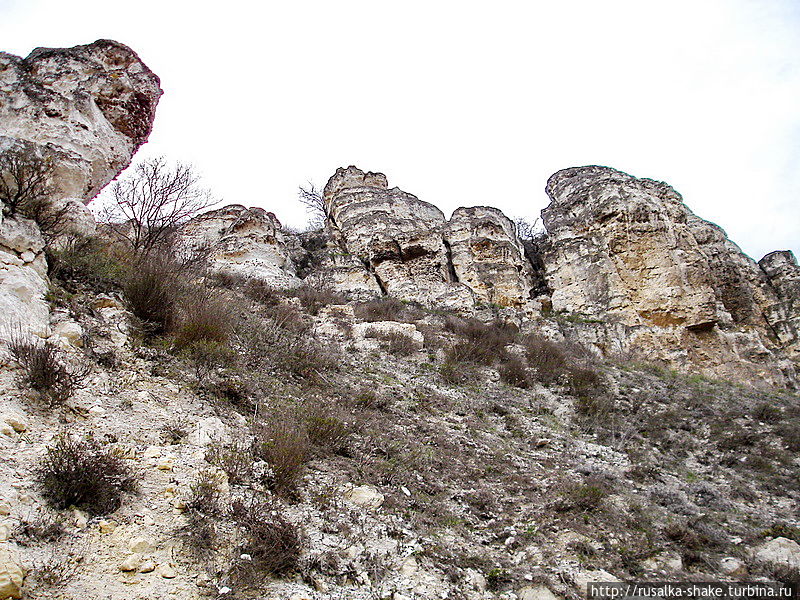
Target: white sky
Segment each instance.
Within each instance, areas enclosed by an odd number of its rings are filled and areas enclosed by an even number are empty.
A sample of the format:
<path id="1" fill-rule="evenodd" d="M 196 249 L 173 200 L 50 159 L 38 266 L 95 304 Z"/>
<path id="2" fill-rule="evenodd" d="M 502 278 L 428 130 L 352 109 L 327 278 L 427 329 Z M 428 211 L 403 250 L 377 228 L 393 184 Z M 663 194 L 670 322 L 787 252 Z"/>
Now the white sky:
<path id="1" fill-rule="evenodd" d="M 391 183 L 449 212 L 461 205 L 495 205 L 511 216 L 536 217 L 548 201 L 543 189 L 549 175 L 562 168 L 597 163 L 671 183 L 698 215 L 718 223 L 754 259 L 778 248 L 800 253 L 800 8 L 798 0 L 533 1 L 293 0 L 257 2 L 0 0 L 0 49 L 24 56 L 37 46 L 65 47 L 110 37 L 131 46 L 161 79 L 164 91 L 152 136 L 138 155 L 162 154 L 193 163 L 209 186 L 228 203 L 263 206 L 292 226 L 304 222 L 303 208 L 296 202 L 296 188 L 310 180 L 322 187 L 336 167 L 351 165 L 386 173 Z"/>

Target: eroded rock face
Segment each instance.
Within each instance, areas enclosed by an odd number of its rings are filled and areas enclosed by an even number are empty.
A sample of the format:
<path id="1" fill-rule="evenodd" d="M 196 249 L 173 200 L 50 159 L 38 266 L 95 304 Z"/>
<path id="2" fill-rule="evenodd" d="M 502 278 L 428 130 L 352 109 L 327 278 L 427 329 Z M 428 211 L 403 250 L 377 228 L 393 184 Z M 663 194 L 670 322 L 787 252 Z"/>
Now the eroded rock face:
<path id="1" fill-rule="evenodd" d="M 445 220 L 443 213 L 436 207 L 396 188 L 389 188 L 385 175 L 378 173 L 366 173 L 352 166 L 346 169 L 340 168 L 327 184 L 324 191 L 324 197 L 329 213 L 329 226 L 345 251 L 355 256 L 374 277 L 383 291 L 397 298 L 456 308 L 468 307 L 474 303 L 472 291 L 464 285 L 456 282 L 450 267 L 447 249 L 443 239 Z"/>
<path id="2" fill-rule="evenodd" d="M 43 337 L 48 334 L 49 308 L 44 298 L 48 288 L 47 277 L 47 266 L 44 255 L 44 241 L 38 228 L 33 221 L 20 217 L 0 217 L 0 318 L 0 338 L 5 339 L 15 330 L 28 331 Z"/>
<path id="3" fill-rule="evenodd" d="M 776 251 L 765 256 L 759 261 L 759 265 L 767 277 L 776 297 L 776 302 L 765 309 L 769 322 L 776 336 L 787 352 L 795 358 L 800 358 L 800 268 L 794 255 L 791 251 Z"/>
<path id="4" fill-rule="evenodd" d="M 300 282 L 295 275 L 295 267 L 289 255 L 289 251 L 279 222 L 275 215 L 260 208 L 247 208 L 241 205 L 229 205 L 223 208 L 207 212 L 187 223 L 181 230 L 180 239 L 182 245 L 194 254 L 207 252 L 212 271 L 231 274 L 264 281 L 276 287 L 286 288 L 297 286 Z"/>
<path id="5" fill-rule="evenodd" d="M 552 203 L 541 213 L 548 236 L 541 250 L 554 312 L 576 313 L 612 325 L 628 327 L 623 344 L 669 362 L 710 368 L 718 374 L 748 377 L 755 375 L 780 384 L 793 369 L 780 364 L 774 326 L 781 314 L 786 322 L 791 308 L 781 302 L 763 269 L 731 243 L 719 227 L 694 215 L 684 204 L 680 195 L 665 183 L 636 178 L 611 168 L 592 166 L 562 170 L 552 176 L 546 187 Z M 784 337 L 791 338 L 791 327 L 784 326 Z M 775 272 L 792 271 L 775 266 Z M 606 334 L 604 344 L 614 345 Z M 595 328 L 610 331 L 616 327 Z"/>
<path id="6" fill-rule="evenodd" d="M 458 208 L 453 214 L 444 231 L 444 238 L 448 247 L 453 271 L 457 280 L 471 288 L 478 300 L 506 307 L 521 307 L 529 300 L 533 284 L 532 266 L 524 254 L 522 245 L 517 237 L 514 224 L 497 208 L 480 206 L 468 208 Z"/>
<path id="7" fill-rule="evenodd" d="M 37 48 L 25 59 L 0 51 L 0 120 L 4 137 L 34 142 L 54 161 L 56 169 L 54 179 L 57 198 L 76 197 L 89 201 L 110 181 L 129 164 L 134 153 L 147 139 L 151 130 L 157 103 L 162 93 L 158 78 L 129 47 L 114 41 L 100 40 L 93 43 L 65 49 Z"/>

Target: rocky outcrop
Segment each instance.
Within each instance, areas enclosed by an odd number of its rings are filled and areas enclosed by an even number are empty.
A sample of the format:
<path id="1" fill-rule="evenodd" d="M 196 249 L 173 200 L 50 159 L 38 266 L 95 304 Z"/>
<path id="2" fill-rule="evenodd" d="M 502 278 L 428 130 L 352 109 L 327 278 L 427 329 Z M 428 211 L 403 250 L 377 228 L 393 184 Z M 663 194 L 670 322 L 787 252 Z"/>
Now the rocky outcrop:
<path id="1" fill-rule="evenodd" d="M 212 272 L 226 273 L 263 281 L 280 288 L 295 287 L 301 282 L 296 277 L 295 267 L 289 255 L 289 251 L 279 222 L 275 215 L 260 208 L 247 208 L 241 205 L 229 205 L 223 208 L 206 212 L 187 223 L 182 229 L 180 235 L 180 244 L 194 255 L 207 254 Z"/>
<path id="2" fill-rule="evenodd" d="M 629 328 L 624 343 L 657 358 L 711 369 L 717 374 L 747 376 L 757 375 L 776 382 L 785 378 L 785 369 L 776 364 L 775 314 L 781 312 L 780 301 L 765 272 L 726 237 L 721 228 L 694 215 L 684 204 L 680 195 L 667 184 L 647 179 L 639 179 L 610 168 L 593 166 L 562 170 L 552 176 L 546 187 L 552 203 L 541 213 L 548 236 L 541 250 L 554 312 L 575 314 L 580 318 Z M 790 327 L 784 327 L 784 336 L 791 337 Z M 615 329 L 604 324 L 605 332 Z"/>
<path id="3" fill-rule="evenodd" d="M 57 198 L 76 197 L 89 201 L 122 170 L 129 165 L 133 154 L 147 139 L 151 130 L 157 103 L 162 93 L 158 79 L 129 47 L 114 41 L 100 40 L 93 43 L 64 49 L 36 48 L 26 59 L 0 52 L 0 120 L 3 137 L 34 142 L 55 164 L 54 182 Z"/>
<path id="4" fill-rule="evenodd" d="M 506 307 L 521 307 L 528 301 L 534 284 L 531 264 L 526 257 L 522 245 L 517 237 L 514 224 L 497 208 L 480 206 L 468 208 L 458 208 L 453 214 L 444 231 L 444 238 L 456 280 L 467 285 L 481 301 Z"/>
<path id="5" fill-rule="evenodd" d="M 458 208 L 448 222 L 439 208 L 397 188 L 390 189 L 385 175 L 362 171 L 353 166 L 339 169 L 326 185 L 324 197 L 329 214 L 328 227 L 346 255 L 337 261 L 348 267 L 336 269 L 344 285 L 351 279 L 361 291 L 371 288 L 363 277 L 363 269 L 373 277 L 381 292 L 406 300 L 453 308 L 471 308 L 476 303 L 488 303 L 508 307 L 524 307 L 529 300 L 534 286 L 532 267 L 516 234 L 514 224 L 498 209 L 487 207 Z"/>
<path id="6" fill-rule="evenodd" d="M 443 213 L 436 207 L 396 188 L 389 188 L 385 174 L 364 172 L 352 166 L 345 169 L 340 167 L 325 186 L 324 197 L 329 216 L 328 224 L 344 251 L 355 256 L 375 278 L 383 292 L 402 299 L 455 308 L 465 308 L 473 304 L 473 294 L 469 288 L 457 282 L 450 268 L 447 248 L 443 240 L 445 221 Z"/>
<path id="7" fill-rule="evenodd" d="M 0 313 L 2 320 L 0 327 L 0 338 L 6 339 L 15 330 L 30 331 L 43 337 L 48 334 L 49 307 L 44 298 L 48 288 L 47 277 L 47 266 L 44 255 L 44 241 L 38 228 L 33 221 L 20 217 L 3 217 L 0 213 Z"/>
<path id="8" fill-rule="evenodd" d="M 766 308 L 767 319 L 779 342 L 794 359 L 800 358 L 800 268 L 794 255 L 791 251 L 776 251 L 765 256 L 759 261 L 759 265 L 767 277 L 777 300 Z"/>

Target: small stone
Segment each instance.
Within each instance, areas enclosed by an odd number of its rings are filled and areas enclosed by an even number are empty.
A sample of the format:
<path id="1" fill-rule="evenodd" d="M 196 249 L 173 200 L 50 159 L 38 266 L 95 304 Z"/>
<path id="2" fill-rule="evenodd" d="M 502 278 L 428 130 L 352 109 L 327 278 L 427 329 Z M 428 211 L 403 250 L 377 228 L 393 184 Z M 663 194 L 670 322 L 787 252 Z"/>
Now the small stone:
<path id="1" fill-rule="evenodd" d="M 131 552 L 138 554 L 142 554 L 148 551 L 151 547 L 150 543 L 148 539 L 141 537 L 130 539 L 129 548 Z"/>
<path id="2" fill-rule="evenodd" d="M 10 536 L 11 528 L 9 523 L 5 522 L 0 525 L 0 542 L 5 542 L 9 540 Z"/>
<path id="3" fill-rule="evenodd" d="M 408 556 L 402 564 L 400 568 L 400 574 L 405 577 L 410 578 L 417 572 L 418 568 L 418 564 L 416 560 L 413 556 Z"/>
<path id="4" fill-rule="evenodd" d="M 111 533 L 117 528 L 117 523 L 113 521 L 102 519 L 98 524 L 100 532 L 106 534 Z"/>
<path id="5" fill-rule="evenodd" d="M 23 417 L 17 414 L 8 414 L 3 417 L 3 419 L 8 425 L 12 427 L 14 431 L 18 433 L 22 433 L 28 430 L 28 426 L 26 422 Z"/>
<path id="6" fill-rule="evenodd" d="M 727 557 L 720 560 L 720 570 L 727 575 L 733 577 L 743 577 L 747 575 L 747 567 L 742 561 L 734 557 Z"/>
<path id="7" fill-rule="evenodd" d="M 164 459 L 156 465 L 157 469 L 164 471 L 172 471 L 174 466 L 174 459 Z"/>
<path id="8" fill-rule="evenodd" d="M 64 339 L 71 345 L 77 347 L 83 347 L 83 329 L 78 323 L 71 321 L 65 321 L 54 326 L 53 331 L 53 335 Z"/>
<path id="9" fill-rule="evenodd" d="M 116 308 L 120 306 L 116 299 L 108 295 L 104 294 L 99 294 L 95 299 L 93 304 L 95 309 L 110 308 Z"/>
<path id="10" fill-rule="evenodd" d="M 124 560 L 120 566 L 120 570 L 124 572 L 131 572 L 135 571 L 139 568 L 141 561 L 140 555 L 135 554 L 131 554 Z"/>
<path id="11" fill-rule="evenodd" d="M 558 600 L 557 596 L 546 586 L 542 584 L 529 586 L 518 591 L 517 594 L 518 600 Z"/>
<path id="12" fill-rule="evenodd" d="M 74 509 L 73 512 L 75 526 L 80 529 L 82 529 L 86 527 L 88 523 L 89 515 L 84 511 L 78 509 Z"/>
<path id="13" fill-rule="evenodd" d="M 11 506 L 9 502 L 5 501 L 0 501 L 0 516 L 6 516 L 10 514 L 11 512 Z"/>
<path id="14" fill-rule="evenodd" d="M 384 496 L 376 487 L 369 485 L 364 485 L 351 488 L 344 495 L 345 499 L 357 505 L 370 509 L 377 509 L 384 503 Z"/>
<path id="15" fill-rule="evenodd" d="M 173 566 L 169 563 L 161 563 L 157 569 L 160 576 L 167 579 L 171 579 L 176 577 L 177 573 Z"/>
<path id="16" fill-rule="evenodd" d="M 11 426 L 4 422 L 0 422 L 0 434 L 9 437 L 15 437 L 15 431 Z"/>
<path id="17" fill-rule="evenodd" d="M 157 458 L 161 456 L 161 449 L 156 446 L 149 446 L 143 453 L 143 458 L 148 459 Z"/>
<path id="18" fill-rule="evenodd" d="M 151 560 L 147 560 L 141 564 L 138 570 L 141 573 L 148 573 L 153 572 L 156 568 L 155 563 Z"/>
<path id="19" fill-rule="evenodd" d="M 793 569 L 800 569 L 800 544 L 792 540 L 782 537 L 777 537 L 772 540 L 760 546 L 755 550 L 754 557 L 756 562 L 776 567 L 784 566 Z"/>

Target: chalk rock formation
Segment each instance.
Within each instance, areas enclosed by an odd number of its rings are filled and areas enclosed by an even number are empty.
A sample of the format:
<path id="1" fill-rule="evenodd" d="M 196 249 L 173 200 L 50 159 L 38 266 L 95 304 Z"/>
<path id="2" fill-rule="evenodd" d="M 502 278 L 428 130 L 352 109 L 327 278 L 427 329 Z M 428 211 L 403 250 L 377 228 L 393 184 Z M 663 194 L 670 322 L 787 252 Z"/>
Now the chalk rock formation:
<path id="1" fill-rule="evenodd" d="M 187 223 L 181 230 L 180 243 L 193 254 L 207 253 L 212 271 L 231 274 L 264 281 L 276 287 L 294 287 L 300 283 L 295 274 L 295 267 L 290 257 L 280 223 L 273 213 L 257 208 L 247 208 L 241 205 L 229 205 L 223 208 L 206 212 Z"/>
<path id="2" fill-rule="evenodd" d="M 791 251 L 778 251 L 768 254 L 759 261 L 759 265 L 767 277 L 776 297 L 776 302 L 766 308 L 767 319 L 780 343 L 786 350 L 788 354 L 796 359 L 800 357 L 800 268 L 794 255 Z"/>
<path id="3" fill-rule="evenodd" d="M 0 120 L 3 136 L 34 142 L 54 161 L 56 168 L 54 183 L 57 188 L 56 198 L 77 197 L 89 201 L 122 170 L 129 165 L 133 154 L 147 139 L 150 133 L 158 101 L 162 93 L 158 79 L 129 47 L 111 40 L 99 40 L 91 44 L 65 49 L 37 48 L 25 59 L 0 51 Z"/>
<path id="4" fill-rule="evenodd" d="M 364 172 L 352 166 L 347 168 L 339 168 L 324 188 L 324 198 L 329 214 L 328 224 L 343 249 L 357 258 L 374 277 L 384 292 L 403 300 L 412 300 L 454 308 L 464 308 L 473 304 L 473 294 L 469 288 L 456 282 L 450 267 L 447 249 L 442 237 L 445 224 L 444 214 L 437 208 L 397 188 L 389 189 L 385 174 Z"/>
<path id="5" fill-rule="evenodd" d="M 714 368 L 718 374 L 744 373 L 749 366 L 766 379 L 780 380 L 782 376 L 772 360 L 777 340 L 770 320 L 776 313 L 792 311 L 785 302 L 782 306 L 765 272 L 733 244 L 719 227 L 697 217 L 685 206 L 680 195 L 667 184 L 647 179 L 639 179 L 610 168 L 593 166 L 561 170 L 550 178 L 546 187 L 552 203 L 541 213 L 548 237 L 541 249 L 554 312 L 575 313 L 629 329 L 624 333 L 629 342 L 659 358 Z M 787 341 L 793 334 L 788 323 L 783 329 Z M 775 272 L 792 271 L 775 266 Z"/>
<path id="6" fill-rule="evenodd" d="M 530 298 L 530 293 L 533 287 L 533 277 L 531 264 L 525 256 L 522 245 L 517 237 L 514 224 L 499 209 L 481 206 L 468 208 L 459 208 L 453 214 L 445 229 L 444 238 L 450 250 L 452 269 L 457 280 L 471 288 L 477 298 L 484 302 L 496 304 L 506 307 L 522 307 Z"/>
<path id="7" fill-rule="evenodd" d="M 2 321 L 0 328 L 0 338 L 7 338 L 13 328 L 19 328 L 45 337 L 48 332 L 49 308 L 44 299 L 48 286 L 46 277 L 47 267 L 44 255 L 44 241 L 38 228 L 33 221 L 20 217 L 3 217 L 0 210 L 0 314 Z"/>

